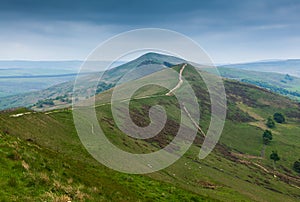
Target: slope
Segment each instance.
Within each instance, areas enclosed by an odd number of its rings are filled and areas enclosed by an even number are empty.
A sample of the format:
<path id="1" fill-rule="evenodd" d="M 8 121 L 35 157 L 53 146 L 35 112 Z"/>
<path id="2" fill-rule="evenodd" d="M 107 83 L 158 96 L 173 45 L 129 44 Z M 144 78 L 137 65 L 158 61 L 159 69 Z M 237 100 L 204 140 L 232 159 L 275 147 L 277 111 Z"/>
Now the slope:
<path id="1" fill-rule="evenodd" d="M 77 136 L 73 121 L 71 110 L 67 109 L 47 112 L 34 112 L 15 117 L 11 115 L 27 112 L 25 110 L 1 112 L 0 117 L 0 128 L 4 133 L 19 137 L 23 140 L 31 141 L 41 147 L 53 150 L 64 157 L 63 162 L 70 161 L 80 162 L 87 167 L 95 168 L 88 172 L 93 174 L 96 179 L 103 179 L 101 173 L 108 173 L 109 179 L 115 179 L 127 189 L 141 189 L 145 191 L 137 195 L 160 193 L 151 200 L 169 200 L 178 194 L 170 194 L 174 188 L 197 194 L 201 201 L 204 195 L 215 200 L 228 201 L 299 201 L 299 178 L 292 168 L 292 163 L 300 157 L 294 155 L 300 153 L 299 124 L 299 105 L 284 97 L 256 87 L 230 80 L 225 80 L 225 85 L 228 102 L 228 114 L 224 130 L 219 143 L 212 154 L 205 159 L 200 161 L 198 157 L 199 149 L 203 140 L 202 135 L 199 133 L 193 145 L 187 153 L 173 165 L 161 171 L 144 176 L 137 175 L 124 175 L 106 168 L 95 162 L 83 148 Z M 150 107 L 159 104 L 165 107 L 168 117 L 166 126 L 156 137 L 146 140 L 135 139 L 128 136 L 117 128 L 112 117 L 110 106 L 111 89 L 96 96 L 96 107 L 99 123 L 112 143 L 124 150 L 139 153 L 156 151 L 165 146 L 172 140 L 178 129 L 179 106 L 175 97 L 165 95 L 169 90 L 156 86 L 145 86 L 134 94 L 133 99 L 130 103 L 130 109 L 131 117 L 137 125 L 144 126 L 149 125 L 148 111 Z M 201 114 L 200 126 L 205 132 L 209 124 L 210 112 L 210 102 L 208 93 L 205 85 L 193 67 L 189 65 L 183 70 L 183 77 L 190 82 L 198 98 Z M 265 128 L 266 118 L 275 112 L 281 112 L 286 115 L 287 123 L 278 125 L 273 129 L 274 141 L 266 148 L 266 157 L 259 157 L 262 146 L 262 134 Z M 162 191 L 153 185 L 154 192 L 149 189 L 143 189 L 141 183 L 130 183 L 137 178 L 150 185 L 153 178 L 158 183 L 170 183 L 166 185 L 168 192 Z M 273 169 L 271 161 L 268 157 L 275 148 L 282 158 L 277 165 L 277 170 Z M 191 198 L 175 198 L 174 200 L 182 201 L 187 200 L 197 200 L 197 197 L 188 195 Z M 175 78 L 168 78 L 176 85 L 179 77 Z M 173 67 L 178 73 L 182 65 Z M 184 90 L 185 81 L 181 87 L 176 90 Z M 122 178 L 114 177 L 119 175 L 128 177 Z"/>
<path id="2" fill-rule="evenodd" d="M 226 67 L 235 68 L 249 70 L 265 72 L 274 72 L 284 74 L 288 74 L 293 75 L 299 77 L 300 75 L 299 64 L 300 66 L 300 60 L 298 59 L 291 59 L 287 60 L 279 60 L 271 61 L 253 62 L 249 63 L 235 64 L 225 65 L 222 67 Z"/>
<path id="3" fill-rule="evenodd" d="M 265 72 L 249 70 L 249 69 L 246 70 L 242 68 L 219 67 L 218 69 L 220 74 L 222 77 L 236 80 L 254 85 L 267 89 L 271 91 L 288 97 L 295 100 L 300 100 L 300 78 L 286 74 L 282 74 L 271 72 Z M 210 72 L 210 68 L 205 68 L 206 71 Z"/>
<path id="4" fill-rule="evenodd" d="M 169 200 L 176 201 L 188 201 L 192 200 L 203 201 L 210 201 L 212 200 L 204 196 L 198 196 L 195 194 L 171 185 L 167 183 L 157 181 L 144 176 L 137 176 L 121 174 L 102 167 L 91 159 L 87 159 L 88 163 L 76 158 L 68 156 L 63 153 L 44 147 L 38 145 L 29 140 L 25 141 L 7 134 L 0 133 L 0 144 L 1 148 L 0 153 L 1 160 L 0 171 L 0 185 L 1 183 L 0 197 L 2 201 L 127 201 L 150 200 L 165 201 Z"/>

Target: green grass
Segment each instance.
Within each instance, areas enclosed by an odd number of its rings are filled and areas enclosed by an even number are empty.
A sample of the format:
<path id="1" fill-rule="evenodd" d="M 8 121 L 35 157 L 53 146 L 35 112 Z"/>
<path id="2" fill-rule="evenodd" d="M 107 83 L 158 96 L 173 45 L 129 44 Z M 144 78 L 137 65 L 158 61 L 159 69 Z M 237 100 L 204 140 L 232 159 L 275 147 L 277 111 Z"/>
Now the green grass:
<path id="1" fill-rule="evenodd" d="M 77 156 L 71 157 L 62 152 L 57 152 L 20 139 L 9 135 L 0 134 L 0 157 L 1 162 L 0 167 L 0 185 L 1 183 L 0 198 L 3 201 L 65 201 L 69 200 L 76 201 L 168 201 L 205 201 L 210 199 L 206 197 L 197 195 L 193 193 L 164 182 L 153 180 L 146 176 L 126 175 L 105 168 L 97 163 L 91 158 L 84 162 L 80 160 L 80 154 L 74 152 Z"/>
<path id="2" fill-rule="evenodd" d="M 220 142 L 211 154 L 204 160 L 198 160 L 202 139 L 199 134 L 194 144 L 182 158 L 169 167 L 161 171 L 146 175 L 129 175 L 120 173 L 104 167 L 93 159 L 82 146 L 76 133 L 73 121 L 72 112 L 68 109 L 55 111 L 51 114 L 41 113 L 34 113 L 15 118 L 9 116 L 26 111 L 22 109 L 0 113 L 0 131 L 9 135 L 1 135 L 1 172 L 1 181 L 5 182 L 2 196 L 8 200 L 14 200 L 13 195 L 25 200 L 31 198 L 42 201 L 46 197 L 70 197 L 74 200 L 80 200 L 71 193 L 79 187 L 82 194 L 87 194 L 92 200 L 117 201 L 185 201 L 217 200 L 224 201 L 296 201 L 300 198 L 299 189 L 287 183 L 281 178 L 273 176 L 272 162 L 268 157 L 272 149 L 276 149 L 282 158 L 278 163 L 276 172 L 290 175 L 296 179 L 297 175 L 291 170 L 293 161 L 298 159 L 300 140 L 299 135 L 299 118 L 295 112 L 299 111 L 298 105 L 288 99 L 252 86 L 232 81 L 225 81 L 229 111 L 224 130 L 221 137 Z M 162 132 L 162 139 L 153 139 L 149 141 L 136 140 L 125 135 L 116 127 L 112 117 L 109 104 L 100 105 L 109 101 L 111 90 L 97 96 L 97 114 L 100 124 L 110 141 L 122 149 L 138 153 L 149 152 L 160 149 L 160 144 L 164 141 L 170 141 L 173 134 Z M 142 122 L 147 123 L 147 107 L 155 105 L 159 103 L 167 106 L 168 119 L 176 123 L 178 119 L 178 111 L 175 98 L 163 96 L 166 89 L 149 86 L 135 93 L 135 97 L 162 94 L 162 96 L 135 100 L 129 105 L 134 117 L 143 117 Z M 267 146 L 266 159 L 249 159 L 245 157 L 236 158 L 230 152 L 259 156 L 262 145 L 262 137 L 263 129 L 250 124 L 258 121 L 250 115 L 254 113 L 265 119 L 277 111 L 283 112 L 287 117 L 287 123 L 282 125 L 277 124 L 271 145 Z M 206 130 L 209 124 L 210 112 L 210 105 L 207 90 L 202 80 L 198 78 L 191 66 L 184 73 L 185 78 L 190 79 L 194 89 L 199 96 L 200 110 L 202 114 L 200 125 Z M 25 185 L 26 180 L 38 181 L 41 173 L 46 173 L 50 180 L 49 185 L 37 185 L 36 191 L 28 189 Z M 56 186 L 54 180 L 60 182 L 62 188 L 52 191 L 52 196 L 44 196 Z M 31 167 L 28 171 L 21 166 L 22 159 Z M 253 163 L 265 166 L 271 173 L 267 173 Z M 73 179 L 69 193 L 65 189 L 69 186 L 68 181 L 69 177 Z M 21 190 L 21 194 L 15 193 L 15 185 Z M 246 112 L 240 107 L 242 103 L 250 112 Z M 14 141 L 18 141 L 18 146 L 9 147 Z M 17 164 L 18 169 L 12 175 L 11 171 Z M 25 179 L 31 171 L 33 176 Z M 22 158 L 13 158 L 17 154 Z M 50 166 L 51 172 L 46 168 Z"/>

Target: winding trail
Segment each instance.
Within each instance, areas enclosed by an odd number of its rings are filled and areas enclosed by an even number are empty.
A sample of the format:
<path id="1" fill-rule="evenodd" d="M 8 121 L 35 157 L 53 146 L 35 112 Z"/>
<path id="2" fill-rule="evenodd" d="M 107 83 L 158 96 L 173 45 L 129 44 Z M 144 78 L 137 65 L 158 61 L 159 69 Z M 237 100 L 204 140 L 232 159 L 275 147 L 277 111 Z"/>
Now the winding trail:
<path id="1" fill-rule="evenodd" d="M 179 81 L 176 86 L 167 93 L 165 95 L 167 96 L 171 96 L 176 89 L 180 88 L 180 87 L 183 83 L 182 74 L 184 70 L 187 65 L 188 64 L 184 64 L 181 68 L 179 74 Z M 120 100 L 120 102 L 124 102 L 132 100 L 137 100 L 151 98 L 160 97 L 165 96 L 163 95 L 150 95 L 146 96 L 133 98 L 130 98 L 122 100 Z M 95 108 L 98 107 L 111 104 L 110 102 L 108 103 L 106 103 L 95 105 Z M 190 115 L 186 110 L 186 109 L 185 107 L 185 111 Z"/>
<path id="2" fill-rule="evenodd" d="M 126 100 L 120 100 L 120 102 L 124 102 L 132 100 L 137 100 L 150 98 L 166 96 L 172 96 L 174 91 L 179 88 L 180 88 L 183 83 L 182 75 L 184 70 L 187 65 L 186 63 L 184 64 L 183 64 L 180 70 L 178 80 L 179 80 L 176 86 L 167 93 L 164 95 L 152 95 L 134 98 L 124 99 Z M 192 117 L 191 115 L 185 106 L 184 102 L 183 104 L 182 102 L 183 108 L 183 109 L 186 113 L 188 117 L 192 122 L 193 124 L 204 137 L 206 136 L 206 135 L 199 125 L 196 122 Z M 13 118 L 19 117 L 25 115 L 31 114 L 31 112 L 29 112 L 25 113 L 12 115 L 9 117 L 15 117 Z M 96 108 L 102 106 L 111 104 L 110 101 L 109 103 L 105 103 L 96 105 L 94 107 Z M 59 110 L 57 110 L 53 111 L 45 112 L 46 115 L 57 112 L 59 112 Z M 92 133 L 94 133 L 94 128 L 92 124 Z"/>
<path id="3" fill-rule="evenodd" d="M 187 65 L 188 64 L 184 64 L 180 70 L 179 75 L 179 81 L 176 86 L 167 93 L 165 94 L 168 96 L 172 95 L 173 92 L 181 86 L 183 82 L 182 75 L 182 74 L 184 70 Z"/>
<path id="4" fill-rule="evenodd" d="M 176 86 L 167 93 L 164 95 L 169 96 L 173 95 L 173 93 L 176 89 L 180 88 L 183 83 L 182 74 L 184 70 L 187 65 L 188 64 L 184 64 L 181 68 L 179 74 L 179 81 Z M 184 103 L 182 103 L 183 107 L 183 111 L 184 110 L 191 121 L 201 134 L 202 135 L 205 137 L 206 135 L 202 129 L 195 120 L 194 120 L 189 112 L 186 107 Z"/>
<path id="5" fill-rule="evenodd" d="M 194 125 L 205 138 L 206 135 L 202 129 L 196 122 L 192 117 L 191 115 L 186 108 L 183 102 L 183 108 L 184 110 L 187 114 L 190 119 Z"/>

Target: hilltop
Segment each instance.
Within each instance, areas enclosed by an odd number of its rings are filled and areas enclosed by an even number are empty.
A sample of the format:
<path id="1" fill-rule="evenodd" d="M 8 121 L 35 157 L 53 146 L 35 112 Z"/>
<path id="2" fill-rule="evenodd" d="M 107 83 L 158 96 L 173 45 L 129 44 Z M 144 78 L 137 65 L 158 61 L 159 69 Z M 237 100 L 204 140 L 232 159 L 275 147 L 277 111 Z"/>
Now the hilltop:
<path id="1" fill-rule="evenodd" d="M 96 71 L 96 66 L 105 66 L 109 64 L 109 62 L 90 62 L 92 66 L 95 66 L 94 72 L 90 73 L 87 72 L 79 77 L 87 81 L 84 87 L 86 89 L 91 88 L 89 81 L 97 79 L 102 76 L 101 82 L 98 87 L 97 93 L 99 93 L 110 88 L 114 86 L 123 75 L 130 71 L 134 69 L 139 69 L 139 74 L 135 75 L 136 79 L 140 78 L 144 76 L 171 66 L 184 62 L 184 60 L 171 56 L 154 53 L 150 52 L 143 55 L 131 61 L 124 64 L 110 69 L 104 72 L 102 71 Z M 19 94 L 5 97 L 0 100 L 0 109 L 4 110 L 3 109 L 19 107 L 30 107 L 35 104 L 39 101 L 48 100 L 53 100 L 56 107 L 48 106 L 50 109 L 55 108 L 63 108 L 70 105 L 70 101 L 72 97 L 74 83 L 73 79 L 70 81 L 54 85 L 46 89 L 40 91 L 36 91 L 23 94 Z M 37 66 L 46 64 L 46 67 L 50 65 L 54 65 L 59 62 L 37 62 Z M 67 65 L 63 63 L 58 65 L 58 67 L 62 66 Z M 35 110 L 40 110 L 39 108 L 35 108 Z M 78 65 L 79 61 L 74 64 Z M 15 62 L 18 64 L 19 62 Z M 69 63 L 66 64 L 70 65 Z M 28 65 L 32 63 L 27 64 Z"/>

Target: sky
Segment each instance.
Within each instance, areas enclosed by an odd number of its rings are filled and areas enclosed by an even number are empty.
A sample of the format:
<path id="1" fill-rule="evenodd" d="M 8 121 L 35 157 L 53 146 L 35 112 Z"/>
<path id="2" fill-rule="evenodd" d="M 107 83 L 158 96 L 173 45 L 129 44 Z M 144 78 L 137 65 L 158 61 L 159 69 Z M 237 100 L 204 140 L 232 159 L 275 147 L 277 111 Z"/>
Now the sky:
<path id="1" fill-rule="evenodd" d="M 129 30 L 144 28 L 158 28 L 169 29 L 185 35 L 196 41 L 208 54 L 215 63 L 234 63 L 274 59 L 281 59 L 300 58 L 300 11 L 300 1 L 294 0 L 268 0 L 253 0 L 249 1 L 219 0 L 200 1 L 192 0 L 173 0 L 167 1 L 151 0 L 125 0 L 121 1 L 109 0 L 88 1 L 64 0 L 41 1 L 25 0 L 20 1 L 14 0 L 0 0 L 0 60 L 83 60 L 102 42 L 116 35 Z"/>

